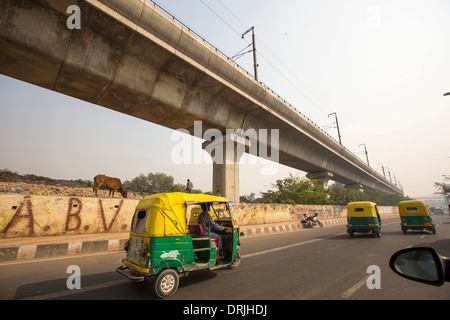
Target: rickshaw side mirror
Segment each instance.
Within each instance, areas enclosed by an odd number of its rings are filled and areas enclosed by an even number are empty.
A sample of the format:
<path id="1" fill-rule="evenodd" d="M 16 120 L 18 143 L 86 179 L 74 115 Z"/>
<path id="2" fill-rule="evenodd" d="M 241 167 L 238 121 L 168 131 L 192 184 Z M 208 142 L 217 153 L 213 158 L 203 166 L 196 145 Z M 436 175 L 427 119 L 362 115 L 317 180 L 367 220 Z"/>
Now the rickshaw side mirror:
<path id="1" fill-rule="evenodd" d="M 410 280 L 416 281 L 437 286 L 443 285 L 445 281 L 450 281 L 450 259 L 439 255 L 434 248 L 428 247 L 417 247 L 400 250 L 391 257 L 389 264 L 391 269 L 397 274 Z"/>

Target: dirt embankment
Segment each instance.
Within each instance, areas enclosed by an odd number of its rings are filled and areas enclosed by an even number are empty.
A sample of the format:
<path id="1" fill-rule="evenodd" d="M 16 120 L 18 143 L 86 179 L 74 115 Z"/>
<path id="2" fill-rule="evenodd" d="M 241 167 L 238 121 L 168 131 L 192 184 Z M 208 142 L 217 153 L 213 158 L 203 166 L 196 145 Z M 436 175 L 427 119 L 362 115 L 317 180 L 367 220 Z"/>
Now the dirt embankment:
<path id="1" fill-rule="evenodd" d="M 0 193 L 13 193 L 31 195 L 60 196 L 91 197 L 95 197 L 93 190 L 93 181 L 85 180 L 69 180 L 53 179 L 46 177 L 38 176 L 31 174 L 21 175 L 6 169 L 4 170 L 0 170 Z M 128 199 L 141 199 L 145 196 L 132 191 L 128 190 Z M 104 198 L 108 197 L 109 191 L 101 188 L 98 193 L 98 196 Z M 119 192 L 115 192 L 114 198 L 121 198 L 122 196 Z"/>

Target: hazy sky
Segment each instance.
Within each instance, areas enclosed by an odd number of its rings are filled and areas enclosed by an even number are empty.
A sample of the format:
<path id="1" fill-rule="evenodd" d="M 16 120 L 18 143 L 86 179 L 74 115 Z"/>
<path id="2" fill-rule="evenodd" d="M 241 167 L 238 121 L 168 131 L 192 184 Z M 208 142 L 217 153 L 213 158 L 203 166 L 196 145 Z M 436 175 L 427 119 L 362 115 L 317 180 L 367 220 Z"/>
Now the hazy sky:
<path id="1" fill-rule="evenodd" d="M 450 96 L 444 98 L 443 93 L 450 91 L 450 2 L 446 0 L 414 1 L 313 0 L 308 1 L 292 0 L 269 1 L 255 0 L 159 0 L 158 3 L 227 55 L 231 57 L 252 41 L 249 33 L 244 40 L 239 36 L 251 26 L 255 26 L 259 79 L 336 139 L 337 132 L 329 113 L 337 112 L 343 145 L 365 161 L 362 144 L 366 145 L 371 167 L 381 172 L 381 163 L 402 185 L 408 196 L 428 196 L 434 193 L 433 182 L 443 182 L 443 175 L 450 175 Z M 64 179 L 92 179 L 98 172 L 128 180 L 142 173 L 163 172 L 173 176 L 178 184 L 190 178 L 196 187 L 206 191 L 212 190 L 212 167 L 208 165 L 175 165 L 170 157 L 175 143 L 171 140 L 172 130 L 0 75 L 0 168 Z M 303 176 L 303 172 L 282 166 L 276 175 L 262 176 L 258 165 L 242 164 L 240 168 L 241 195 L 268 190 L 271 184 L 291 173 Z M 236 61 L 253 75 L 253 61 L 250 53 Z"/>

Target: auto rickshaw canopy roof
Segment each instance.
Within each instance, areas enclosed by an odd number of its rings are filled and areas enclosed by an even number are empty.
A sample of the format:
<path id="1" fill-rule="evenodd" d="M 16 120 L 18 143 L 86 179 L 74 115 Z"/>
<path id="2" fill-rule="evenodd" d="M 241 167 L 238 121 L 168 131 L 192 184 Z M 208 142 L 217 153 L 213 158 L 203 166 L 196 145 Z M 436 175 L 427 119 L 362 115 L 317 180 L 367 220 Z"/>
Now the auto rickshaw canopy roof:
<path id="1" fill-rule="evenodd" d="M 430 216 L 427 206 L 424 201 L 418 200 L 405 200 L 407 201 L 402 201 L 398 203 L 398 208 L 400 216 Z"/>
<path id="2" fill-rule="evenodd" d="M 376 208 L 376 203 L 375 203 L 368 201 L 362 201 L 358 202 L 351 202 L 347 204 L 347 216 L 350 217 L 377 217 Z"/>
<path id="3" fill-rule="evenodd" d="M 145 236 L 155 237 L 174 236 L 184 236 L 186 233 L 186 204 L 198 204 L 212 202 L 228 202 L 227 198 L 202 194 L 195 194 L 176 192 L 172 193 L 163 193 L 150 195 L 139 202 L 136 208 L 136 212 L 144 210 L 148 211 L 145 228 Z"/>

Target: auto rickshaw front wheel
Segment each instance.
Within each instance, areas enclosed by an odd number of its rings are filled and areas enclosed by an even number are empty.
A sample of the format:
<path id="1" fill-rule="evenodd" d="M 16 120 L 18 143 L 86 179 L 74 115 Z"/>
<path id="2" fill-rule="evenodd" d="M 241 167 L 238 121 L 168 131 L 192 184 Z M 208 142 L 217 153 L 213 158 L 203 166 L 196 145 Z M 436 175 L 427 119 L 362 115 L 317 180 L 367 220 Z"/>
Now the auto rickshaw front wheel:
<path id="1" fill-rule="evenodd" d="M 163 299 L 172 296 L 176 291 L 178 287 L 179 283 L 179 278 L 178 274 L 175 270 L 171 269 L 165 269 L 159 273 L 156 279 L 155 284 L 155 291 L 158 296 Z"/>

